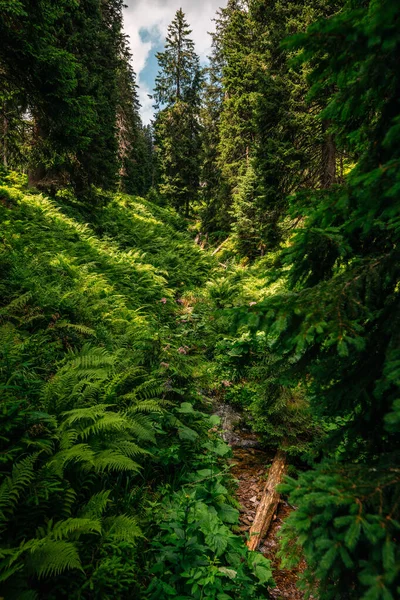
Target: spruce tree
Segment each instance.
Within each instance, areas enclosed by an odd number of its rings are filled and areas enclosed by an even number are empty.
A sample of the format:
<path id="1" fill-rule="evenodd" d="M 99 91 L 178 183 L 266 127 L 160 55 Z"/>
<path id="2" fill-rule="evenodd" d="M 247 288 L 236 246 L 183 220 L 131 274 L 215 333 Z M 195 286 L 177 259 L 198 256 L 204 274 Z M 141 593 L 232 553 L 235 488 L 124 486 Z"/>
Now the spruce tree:
<path id="1" fill-rule="evenodd" d="M 218 237 L 225 236 L 229 233 L 232 219 L 230 212 L 230 192 L 229 187 L 223 176 L 219 147 L 221 136 L 221 116 L 224 102 L 223 69 L 226 62 L 223 43 L 225 30 L 232 8 L 231 1 L 227 7 L 218 11 L 215 20 L 215 32 L 211 33 L 212 41 L 212 50 L 209 60 L 209 65 L 206 71 L 207 77 L 204 89 L 203 102 L 201 113 L 202 134 L 201 179 L 203 184 L 201 196 L 204 204 L 202 214 L 202 228 L 208 233 L 212 233 Z"/>
<path id="2" fill-rule="evenodd" d="M 26 169 L 28 162 L 29 147 L 32 131 L 32 124 L 27 113 L 27 103 L 25 91 L 8 81 L 5 76 L 0 75 L 0 160 L 3 168 Z"/>
<path id="3" fill-rule="evenodd" d="M 121 51 L 120 62 L 117 74 L 118 101 L 117 106 L 117 131 L 119 151 L 120 171 L 120 178 L 121 188 L 128 193 L 145 196 L 152 184 L 152 145 L 151 132 L 143 126 L 140 115 L 140 104 L 137 90 L 136 75 L 131 65 L 131 54 L 128 48 L 128 40 L 124 38 Z"/>
<path id="4" fill-rule="evenodd" d="M 39 3 L 28 0 L 19 0 L 15 2 L 1 1 L 0 26 L 0 71 L 10 86 L 24 91 L 26 104 L 33 121 L 33 143 L 30 155 L 30 181 L 48 188 L 71 183 L 79 195 L 87 195 L 93 185 L 110 189 L 116 186 L 118 174 L 118 141 L 117 136 L 118 76 L 121 57 L 124 51 L 124 37 L 122 31 L 122 0 L 88 0 L 78 3 L 73 0 L 57 3 L 46 0 Z"/>
<path id="5" fill-rule="evenodd" d="M 219 163 L 224 180 L 233 194 L 237 188 L 240 177 L 244 175 L 249 164 L 255 139 L 254 121 L 252 117 L 258 92 L 256 73 L 258 69 L 258 58 L 254 51 L 254 41 L 249 20 L 247 2 L 235 0 L 230 0 L 222 16 L 221 42 L 223 55 L 222 82 L 224 93 L 224 98 L 220 121 Z"/>
<path id="6" fill-rule="evenodd" d="M 301 60 L 313 64 L 311 79 L 312 99 L 324 107 L 319 120 L 328 124 L 338 147 L 359 159 L 343 184 L 298 193 L 290 202 L 291 217 L 301 224 L 281 258 L 289 292 L 276 295 L 255 308 L 251 319 L 273 336 L 275 352 L 281 356 L 285 382 L 295 386 L 301 382 L 306 387 L 312 408 L 330 432 L 321 449 L 321 460 L 297 480 L 291 479 L 283 488 L 298 508 L 284 526 L 283 554 L 286 564 L 297 562 L 303 552 L 308 566 L 303 578 L 311 592 L 323 600 L 393 599 L 398 597 L 400 586 L 399 506 L 400 482 L 398 466 L 400 458 L 399 348 L 400 344 L 399 299 L 399 270 L 400 154 L 398 140 L 400 117 L 400 77 L 398 67 L 400 52 L 400 5 L 392 0 L 381 0 L 359 3 L 349 0 L 338 15 L 317 22 L 287 45 L 290 50 L 302 49 Z M 327 86 L 336 91 L 327 97 Z"/>
<path id="7" fill-rule="evenodd" d="M 200 95 L 203 78 L 199 63 L 199 59 L 194 50 L 194 44 L 189 36 L 191 31 L 180 8 L 168 29 L 164 52 L 156 54 L 160 68 L 153 95 L 158 109 L 155 124 L 155 137 L 160 177 L 159 190 L 168 203 L 188 216 L 190 203 L 196 199 L 199 187 L 200 163 L 200 126 L 199 121 Z"/>
<path id="8" fill-rule="evenodd" d="M 255 159 L 255 168 L 259 181 L 259 187 L 262 198 L 258 199 L 261 210 L 257 215 L 264 224 L 263 240 L 267 248 L 274 249 L 284 234 L 281 222 L 286 213 L 288 196 L 302 188 L 329 187 L 340 180 L 339 161 L 335 141 L 329 129 L 329 124 L 317 118 L 317 114 L 320 109 L 318 102 L 308 102 L 309 85 L 306 77 L 311 66 L 294 64 L 294 53 L 283 45 L 287 36 L 305 31 L 308 26 L 322 17 L 327 17 L 335 13 L 343 4 L 342 0 L 334 2 L 309 0 L 301 2 L 290 2 L 250 0 L 250 14 L 262 67 L 259 72 L 259 93 L 254 117 L 256 130 Z M 325 92 L 327 99 L 332 91 L 327 85 Z"/>

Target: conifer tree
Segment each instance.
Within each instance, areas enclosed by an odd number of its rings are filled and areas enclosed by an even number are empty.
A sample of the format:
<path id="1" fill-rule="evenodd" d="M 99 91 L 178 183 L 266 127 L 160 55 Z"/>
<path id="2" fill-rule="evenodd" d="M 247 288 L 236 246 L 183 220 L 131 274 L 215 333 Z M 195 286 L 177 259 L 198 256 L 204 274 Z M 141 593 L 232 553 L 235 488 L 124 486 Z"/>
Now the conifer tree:
<path id="1" fill-rule="evenodd" d="M 32 124 L 26 113 L 27 106 L 26 95 L 23 89 L 14 85 L 5 78 L 4 75 L 0 77 L 0 149 L 1 163 L 4 168 L 25 169 L 28 163 L 29 144 L 32 128 Z"/>
<path id="2" fill-rule="evenodd" d="M 283 43 L 287 36 L 304 31 L 311 23 L 335 13 L 344 3 L 340 0 L 333 2 L 309 0 L 305 2 L 282 3 L 278 1 L 250 0 L 250 14 L 256 38 L 256 45 L 262 65 L 259 74 L 259 93 L 254 117 L 256 132 L 255 157 L 255 167 L 259 181 L 259 188 L 263 198 L 259 202 L 261 209 L 259 217 L 265 224 L 263 239 L 268 248 L 274 248 L 284 234 L 279 223 L 286 212 L 288 196 L 299 189 L 307 187 L 327 187 L 339 181 L 338 163 L 335 142 L 327 124 L 316 118 L 321 106 L 308 101 L 309 85 L 307 81 L 308 65 L 294 65 L 293 52 L 284 47 Z M 331 90 L 327 85 L 325 93 L 328 99 Z"/>
<path id="3" fill-rule="evenodd" d="M 223 54 L 222 79 L 224 98 L 220 122 L 219 162 L 223 177 L 233 194 L 237 187 L 240 177 L 244 175 L 249 164 L 255 139 L 254 123 L 252 118 L 257 94 L 257 83 L 256 74 L 258 67 L 258 58 L 254 52 L 254 46 L 247 7 L 247 2 L 231 0 L 228 4 L 222 16 L 222 50 Z"/>
<path id="4" fill-rule="evenodd" d="M 10 87 L 23 90 L 26 100 L 26 105 L 33 120 L 33 142 L 30 154 L 30 182 L 49 188 L 71 183 L 79 195 L 87 195 L 93 185 L 113 189 L 117 184 L 120 155 L 117 116 L 121 116 L 122 95 L 131 89 L 130 107 L 125 103 L 126 110 L 131 113 L 131 137 L 135 138 L 132 119 L 137 109 L 131 70 L 125 37 L 122 32 L 122 0 L 88 0 L 78 3 L 73 0 L 55 4 L 46 0 L 40 3 L 29 0 L 19 0 L 15 2 L 2 1 L 0 17 L 0 71 Z"/>
<path id="5" fill-rule="evenodd" d="M 290 291 L 265 300 L 252 317 L 274 337 L 274 350 L 281 356 L 285 382 L 295 386 L 302 382 L 307 388 L 313 411 L 326 424 L 330 434 L 321 449 L 322 459 L 297 480 L 290 480 L 284 488 L 297 508 L 284 527 L 283 555 L 287 564 L 296 562 L 303 551 L 308 567 L 303 578 L 313 593 L 323 600 L 393 599 L 398 597 L 400 582 L 399 526 L 400 460 L 399 350 L 400 338 L 399 313 L 399 264 L 400 159 L 398 139 L 400 116 L 400 77 L 398 67 L 400 53 L 399 4 L 391 0 L 356 3 L 349 0 L 342 11 L 311 26 L 307 34 L 298 35 L 287 47 L 296 50 L 302 48 L 301 60 L 314 63 L 311 78 L 313 99 L 324 107 L 319 119 L 329 124 L 337 145 L 359 159 L 344 184 L 299 193 L 291 201 L 291 216 L 302 224 L 281 257 Z M 336 91 L 327 98 L 326 87 Z"/>
<path id="6" fill-rule="evenodd" d="M 212 49 L 207 70 L 207 80 L 204 88 L 203 103 L 201 114 L 202 134 L 202 162 L 201 179 L 203 184 L 202 193 L 202 199 L 204 204 L 202 216 L 202 226 L 206 232 L 212 232 L 219 236 L 225 235 L 229 232 L 231 224 L 230 205 L 230 190 L 223 176 L 219 148 L 221 136 L 220 125 L 224 99 L 224 91 L 222 79 L 223 75 L 223 68 L 226 62 L 223 46 L 224 32 L 234 3 L 230 2 L 226 8 L 220 8 L 215 19 L 215 32 L 211 33 L 212 41 Z"/>
<path id="7" fill-rule="evenodd" d="M 191 32 L 182 9 L 179 9 L 169 28 L 164 52 L 157 53 L 160 71 L 157 77 L 153 97 L 159 110 L 155 124 L 155 133 L 160 179 L 159 190 L 169 204 L 188 215 L 190 203 L 196 199 L 199 187 L 200 163 L 200 126 L 199 122 L 200 94 L 203 78 L 199 63 L 199 59 L 194 50 L 194 44 L 189 36 Z"/>
<path id="8" fill-rule="evenodd" d="M 117 129 L 119 152 L 121 188 L 128 193 L 145 196 L 151 186 L 152 163 L 152 145 L 151 132 L 143 126 L 140 115 L 140 104 L 137 90 L 136 75 L 131 65 L 131 54 L 128 48 L 128 40 L 124 38 L 117 77 L 118 100 L 117 109 Z"/>
<path id="9" fill-rule="evenodd" d="M 257 183 L 252 212 L 253 234 L 253 246 L 247 245 L 249 256 L 256 257 L 261 252 L 274 249 L 283 235 L 281 223 L 286 213 L 288 195 L 302 187 L 326 187 L 338 180 L 336 147 L 327 123 L 320 122 L 316 117 L 318 106 L 307 104 L 308 85 L 306 77 L 308 67 L 303 68 L 291 66 L 292 53 L 280 45 L 289 34 L 305 30 L 308 25 L 322 16 L 334 13 L 343 2 L 314 1 L 285 3 L 261 0 L 238 1 L 230 0 L 226 8 L 221 9 L 216 20 L 216 31 L 213 37 L 214 50 L 211 64 L 212 78 L 208 100 L 210 117 L 216 105 L 210 104 L 214 88 L 218 90 L 218 133 L 213 144 L 214 154 L 209 150 L 205 155 L 205 172 L 216 173 L 210 167 L 214 161 L 219 166 L 218 185 L 214 188 L 211 182 L 205 186 L 207 207 L 204 214 L 204 225 L 209 228 L 219 221 L 213 213 L 228 215 L 231 226 L 244 232 L 246 225 L 237 223 L 237 219 L 243 217 L 249 206 L 243 211 L 239 208 L 241 183 L 248 169 L 255 172 Z M 209 135 L 205 142 L 210 148 Z"/>

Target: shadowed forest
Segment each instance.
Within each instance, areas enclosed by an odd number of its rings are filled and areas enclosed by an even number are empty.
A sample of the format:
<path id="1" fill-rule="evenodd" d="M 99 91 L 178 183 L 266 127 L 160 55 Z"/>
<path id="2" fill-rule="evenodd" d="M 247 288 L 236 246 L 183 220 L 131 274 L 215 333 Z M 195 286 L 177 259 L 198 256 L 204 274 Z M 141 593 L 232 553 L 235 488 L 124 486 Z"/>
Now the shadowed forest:
<path id="1" fill-rule="evenodd" d="M 216 12 L 208 66 L 200 64 L 186 15 L 178 8 L 160 53 L 153 97 L 155 115 L 151 125 L 143 125 L 129 41 L 124 32 L 123 0 L 0 0 L 0 600 L 397 600 L 400 596 L 400 5 L 396 0 L 230 0 Z"/>

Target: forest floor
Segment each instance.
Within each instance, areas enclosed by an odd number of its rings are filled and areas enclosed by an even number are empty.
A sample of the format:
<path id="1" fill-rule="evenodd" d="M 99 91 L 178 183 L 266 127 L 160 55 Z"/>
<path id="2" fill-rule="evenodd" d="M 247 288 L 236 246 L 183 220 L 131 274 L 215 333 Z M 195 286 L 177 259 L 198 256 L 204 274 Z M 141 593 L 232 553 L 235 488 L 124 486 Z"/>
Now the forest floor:
<path id="1" fill-rule="evenodd" d="M 214 410 L 221 420 L 221 434 L 225 442 L 232 446 L 231 472 L 238 484 L 236 496 L 240 504 L 240 530 L 245 538 L 249 532 L 255 517 L 265 486 L 268 474 L 268 470 L 274 459 L 274 452 L 263 449 L 257 435 L 251 432 L 242 415 L 229 405 L 221 401 L 214 403 Z M 270 596 L 275 600 L 304 600 L 304 593 L 297 588 L 300 573 L 305 569 L 306 565 L 303 560 L 296 569 L 282 569 L 278 556 L 279 546 L 278 534 L 282 524 L 293 509 L 282 498 L 267 535 L 260 545 L 259 550 L 263 555 L 271 561 L 276 587 L 270 590 Z"/>
<path id="2" fill-rule="evenodd" d="M 251 448 L 233 448 L 232 474 L 238 482 L 237 498 L 241 505 L 240 514 L 240 528 L 244 535 L 249 532 L 264 490 L 267 472 L 266 467 L 272 463 L 273 455 L 262 450 Z M 283 521 L 290 513 L 292 509 L 286 502 L 281 501 L 279 507 L 266 538 L 262 542 L 259 549 L 265 557 L 271 560 L 276 587 L 269 592 L 274 600 L 303 600 L 304 595 L 296 586 L 299 574 L 305 567 L 304 562 L 296 570 L 288 570 L 280 568 L 280 561 L 277 555 L 279 547 L 278 533 Z"/>

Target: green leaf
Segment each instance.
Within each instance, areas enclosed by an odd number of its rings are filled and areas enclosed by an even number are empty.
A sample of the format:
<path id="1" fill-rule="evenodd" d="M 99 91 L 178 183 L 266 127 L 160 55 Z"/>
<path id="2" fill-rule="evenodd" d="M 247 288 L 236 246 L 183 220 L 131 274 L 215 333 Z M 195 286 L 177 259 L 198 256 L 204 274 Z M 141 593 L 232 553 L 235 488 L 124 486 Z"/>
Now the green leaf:
<path id="1" fill-rule="evenodd" d="M 193 442 L 197 440 L 199 438 L 199 434 L 195 431 L 185 426 L 183 426 L 178 429 L 178 433 L 179 437 L 181 440 L 185 440 Z"/>
<path id="2" fill-rule="evenodd" d="M 218 515 L 222 521 L 231 524 L 237 524 L 239 517 L 239 511 L 227 504 L 220 504 L 217 508 Z"/>
<path id="3" fill-rule="evenodd" d="M 226 567 L 220 567 L 219 570 L 222 574 L 233 580 L 234 579 L 237 577 L 237 571 L 230 569 Z"/>

